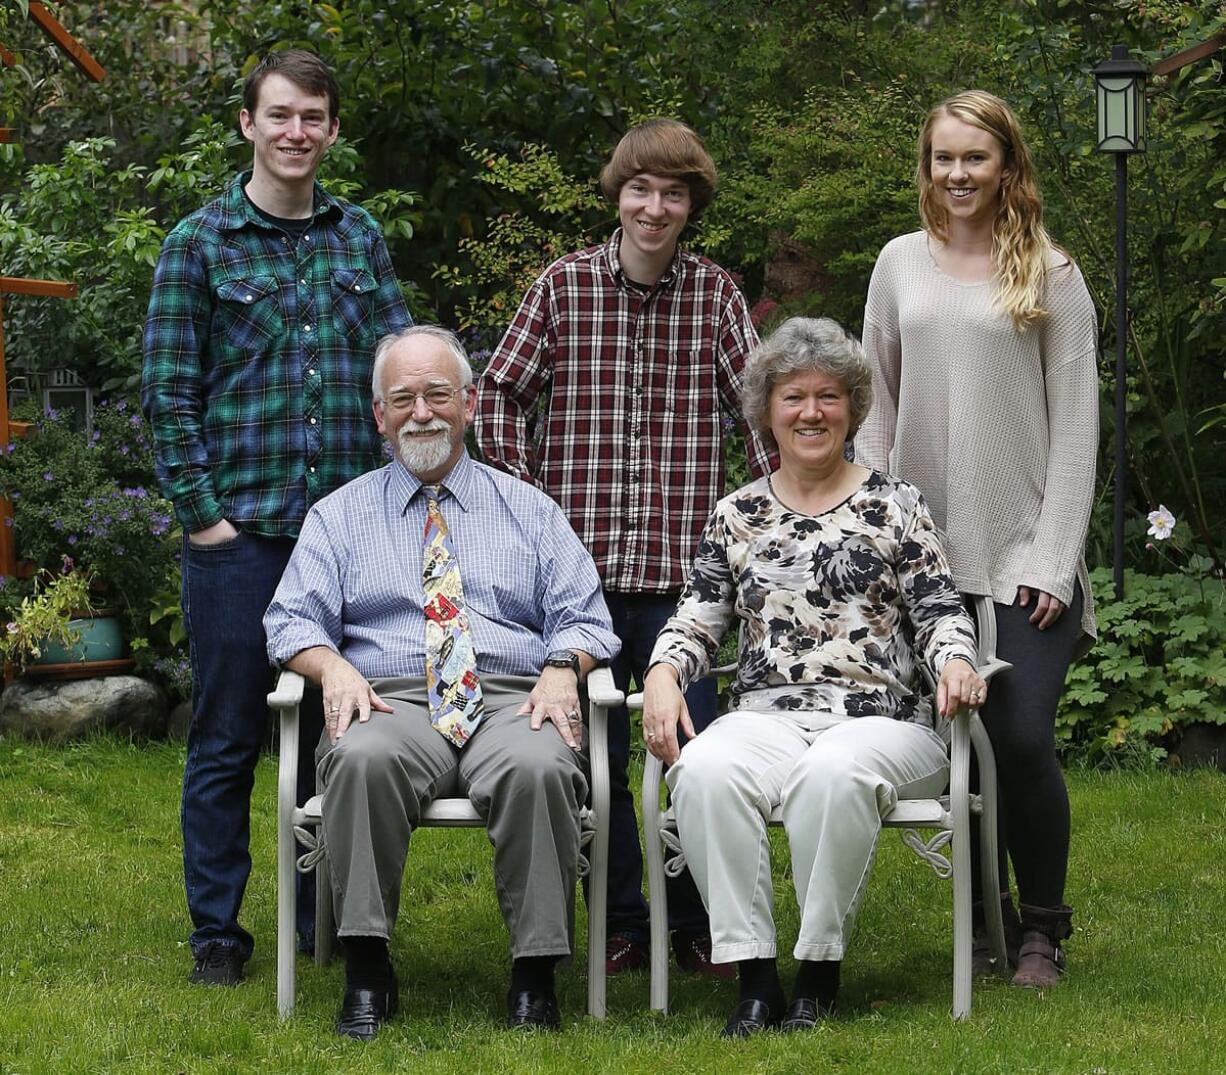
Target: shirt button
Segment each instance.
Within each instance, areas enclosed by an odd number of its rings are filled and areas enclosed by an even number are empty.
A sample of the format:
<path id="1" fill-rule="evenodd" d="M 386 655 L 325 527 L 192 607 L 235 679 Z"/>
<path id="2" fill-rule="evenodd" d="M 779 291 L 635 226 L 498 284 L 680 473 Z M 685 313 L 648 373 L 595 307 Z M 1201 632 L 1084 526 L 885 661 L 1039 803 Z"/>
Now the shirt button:
<path id="1" fill-rule="evenodd" d="M 354 287 L 354 291 L 359 293 L 362 289 L 361 290 L 361 285 L 355 283 Z"/>
<path id="2" fill-rule="evenodd" d="M 310 325 L 306 325 L 305 327 L 304 325 L 304 331 L 309 334 L 312 330 Z"/>
<path id="3" fill-rule="evenodd" d="M 307 283 L 306 279 L 304 278 L 300 280 L 301 285 L 306 285 Z"/>
<path id="4" fill-rule="evenodd" d="M 245 302 L 250 303 L 253 301 L 254 297 L 252 294 L 247 294 L 243 297 Z"/>
<path id="5" fill-rule="evenodd" d="M 315 376 L 316 374 L 316 370 L 314 369 L 308 369 L 307 373 L 308 373 L 309 376 Z"/>
<path id="6" fill-rule="evenodd" d="M 312 426 L 317 424 L 317 419 L 313 417 L 309 418 L 309 422 Z"/>
<path id="7" fill-rule="evenodd" d="M 309 469 L 310 473 L 312 473 L 312 474 L 316 472 L 316 468 L 312 465 Z"/>

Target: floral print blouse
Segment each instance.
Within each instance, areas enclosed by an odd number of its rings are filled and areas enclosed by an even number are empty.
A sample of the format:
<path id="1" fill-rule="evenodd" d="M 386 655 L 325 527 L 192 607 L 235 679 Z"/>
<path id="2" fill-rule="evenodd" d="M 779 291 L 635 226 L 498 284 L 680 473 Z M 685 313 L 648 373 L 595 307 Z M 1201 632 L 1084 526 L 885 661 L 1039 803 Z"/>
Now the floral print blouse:
<path id="1" fill-rule="evenodd" d="M 755 710 L 820 710 L 848 716 L 881 715 L 933 726 L 933 716 L 916 656 L 921 655 L 938 678 L 947 661 L 957 656 L 975 662 L 975 629 L 951 578 L 946 558 L 922 495 L 909 483 L 873 471 L 846 501 L 818 516 L 793 511 L 775 497 L 769 478 L 760 479 L 721 500 L 704 530 L 693 568 L 674 614 L 658 637 L 651 661 L 675 667 L 683 690 L 708 670 L 734 617 L 741 627 L 737 673 L 731 691 L 732 708 Z"/>

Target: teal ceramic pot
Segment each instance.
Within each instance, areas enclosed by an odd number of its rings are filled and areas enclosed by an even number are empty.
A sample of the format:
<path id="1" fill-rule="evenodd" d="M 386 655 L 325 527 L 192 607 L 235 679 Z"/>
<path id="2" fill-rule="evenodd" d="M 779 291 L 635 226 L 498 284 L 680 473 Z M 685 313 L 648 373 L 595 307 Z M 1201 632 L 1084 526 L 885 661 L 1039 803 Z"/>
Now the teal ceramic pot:
<path id="1" fill-rule="evenodd" d="M 72 619 L 69 626 L 81 636 L 76 646 L 66 647 L 52 641 L 41 647 L 41 655 L 32 663 L 37 664 L 59 664 L 116 660 L 124 656 L 124 645 L 119 620 L 113 615 L 100 614 L 89 618 Z"/>

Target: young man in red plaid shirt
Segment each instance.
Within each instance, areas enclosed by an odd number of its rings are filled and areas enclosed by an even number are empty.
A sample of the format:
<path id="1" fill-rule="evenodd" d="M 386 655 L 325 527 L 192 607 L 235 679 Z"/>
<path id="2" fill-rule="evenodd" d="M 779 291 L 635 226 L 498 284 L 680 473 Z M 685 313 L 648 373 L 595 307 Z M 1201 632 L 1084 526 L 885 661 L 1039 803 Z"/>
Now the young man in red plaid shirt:
<path id="1" fill-rule="evenodd" d="M 710 204 L 716 185 L 716 168 L 697 133 L 681 122 L 659 119 L 635 127 L 622 138 L 601 174 L 602 190 L 618 209 L 620 226 L 608 242 L 567 255 L 550 266 L 529 290 L 479 383 L 476 437 L 487 462 L 542 488 L 558 502 L 596 561 L 622 651 L 612 666 L 619 688 L 641 682 L 657 632 L 671 614 L 704 525 L 724 489 L 723 413 L 739 415 L 742 367 L 757 338 L 744 298 L 729 274 L 709 260 L 678 248 L 685 224 Z M 610 717 L 612 791 L 607 973 L 646 966 L 648 925 L 634 797 L 628 787 L 630 720 L 624 709 Z M 711 964 L 707 915 L 688 872 L 669 885 L 669 918 L 679 965 L 693 972 L 726 976 L 733 966 Z M 690 689 L 686 701 L 697 732 L 715 718 L 715 684 L 708 680 Z M 771 470 L 770 452 L 752 436 L 747 441 L 751 471 L 758 476 Z"/>

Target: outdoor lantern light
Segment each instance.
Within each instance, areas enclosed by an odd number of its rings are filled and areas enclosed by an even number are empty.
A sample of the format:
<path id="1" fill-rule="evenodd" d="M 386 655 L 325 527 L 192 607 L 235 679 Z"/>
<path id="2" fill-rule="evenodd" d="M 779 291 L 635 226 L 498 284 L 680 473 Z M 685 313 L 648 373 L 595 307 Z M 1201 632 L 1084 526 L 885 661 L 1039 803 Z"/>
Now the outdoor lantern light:
<path id="1" fill-rule="evenodd" d="M 1145 83 L 1148 68 L 1129 57 L 1127 47 L 1122 44 L 1113 47 L 1111 59 L 1100 63 L 1095 69 L 1098 143 L 1097 149 L 1104 152 L 1123 153 L 1144 152 L 1146 148 L 1146 116 Z"/>
<path id="2" fill-rule="evenodd" d="M 1128 268 L 1127 255 L 1127 156 L 1133 153 L 1143 153 L 1146 148 L 1146 115 L 1145 86 L 1147 67 L 1130 58 L 1126 45 L 1118 44 L 1113 47 L 1111 59 L 1101 63 L 1095 68 L 1098 150 L 1114 154 L 1116 159 L 1116 372 L 1115 419 L 1114 587 L 1117 601 L 1124 598 L 1124 513 L 1126 464 L 1126 360 Z"/>

